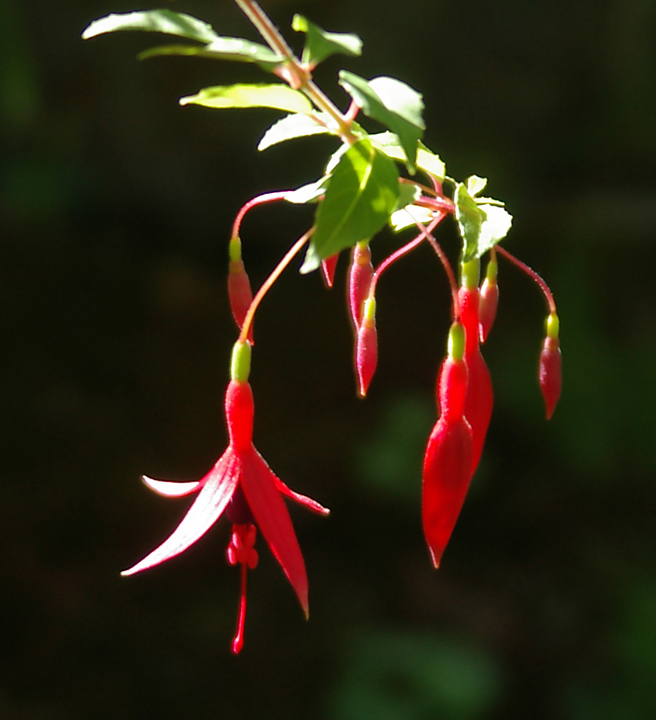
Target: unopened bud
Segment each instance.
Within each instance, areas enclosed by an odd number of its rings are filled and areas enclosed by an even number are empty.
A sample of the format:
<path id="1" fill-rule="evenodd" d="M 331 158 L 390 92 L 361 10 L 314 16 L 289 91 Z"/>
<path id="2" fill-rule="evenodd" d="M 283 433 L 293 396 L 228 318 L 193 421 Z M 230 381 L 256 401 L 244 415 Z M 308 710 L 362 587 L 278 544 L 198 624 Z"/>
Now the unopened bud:
<path id="1" fill-rule="evenodd" d="M 348 289 L 349 299 L 349 307 L 354 328 L 357 332 L 362 319 L 364 301 L 368 297 L 370 285 L 373 273 L 373 266 L 371 262 L 371 256 L 368 241 L 361 241 L 356 244 L 353 249 L 349 271 L 349 285 Z"/>
<path id="2" fill-rule="evenodd" d="M 376 370 L 378 353 L 377 338 L 377 331 L 375 321 L 375 310 L 376 304 L 374 298 L 369 298 L 365 301 L 363 316 L 357 332 L 356 347 L 356 367 L 358 378 L 358 392 L 361 397 L 365 397 L 371 380 Z"/>
<path id="3" fill-rule="evenodd" d="M 545 403 L 546 413 L 546 418 L 550 419 L 558 402 L 562 387 L 562 359 L 558 336 L 559 330 L 559 322 L 557 314 L 551 313 L 547 321 L 547 333 L 543 343 L 539 361 L 539 383 Z"/>

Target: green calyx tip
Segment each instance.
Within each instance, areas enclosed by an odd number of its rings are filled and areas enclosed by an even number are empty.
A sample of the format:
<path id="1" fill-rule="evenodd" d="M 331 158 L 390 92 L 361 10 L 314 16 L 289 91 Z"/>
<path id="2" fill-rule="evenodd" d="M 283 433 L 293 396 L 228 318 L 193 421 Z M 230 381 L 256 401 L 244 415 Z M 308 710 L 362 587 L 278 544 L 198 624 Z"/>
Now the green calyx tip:
<path id="1" fill-rule="evenodd" d="M 486 272 L 486 278 L 490 284 L 496 284 L 497 277 L 498 271 L 498 264 L 496 260 L 490 259 L 487 265 Z"/>
<path id="2" fill-rule="evenodd" d="M 241 246 L 241 241 L 238 235 L 235 237 L 231 238 L 229 245 L 229 257 L 231 262 L 237 262 L 242 259 Z"/>
<path id="3" fill-rule="evenodd" d="M 461 264 L 461 285 L 466 288 L 473 289 L 478 287 L 480 276 L 480 259 L 475 259 Z"/>
<path id="4" fill-rule="evenodd" d="M 375 319 L 376 307 L 376 301 L 374 297 L 368 297 L 365 301 L 363 310 L 362 319 L 371 322 Z"/>
<path id="5" fill-rule="evenodd" d="M 552 313 L 547 317 L 546 327 L 546 331 L 547 337 L 554 339 L 558 339 L 559 335 L 559 319 L 557 313 Z"/>
<path id="6" fill-rule="evenodd" d="M 460 321 L 456 321 L 450 326 L 448 341 L 448 353 L 451 358 L 459 362 L 464 357 L 465 345 L 465 331 L 464 327 Z"/>
<path id="7" fill-rule="evenodd" d="M 240 343 L 238 341 L 233 347 L 231 363 L 231 379 L 240 382 L 247 382 L 249 377 L 251 361 L 251 346 L 249 342 Z"/>

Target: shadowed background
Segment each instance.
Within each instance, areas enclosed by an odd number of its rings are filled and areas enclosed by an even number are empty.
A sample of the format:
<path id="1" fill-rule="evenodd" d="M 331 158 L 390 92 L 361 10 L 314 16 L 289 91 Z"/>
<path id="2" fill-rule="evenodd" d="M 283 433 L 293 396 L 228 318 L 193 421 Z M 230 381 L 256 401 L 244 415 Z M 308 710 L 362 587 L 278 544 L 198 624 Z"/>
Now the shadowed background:
<path id="1" fill-rule="evenodd" d="M 182 557 L 130 580 L 118 576 L 169 534 L 189 503 L 156 498 L 139 483 L 139 475 L 192 480 L 205 473 L 227 444 L 222 408 L 230 349 L 236 336 L 225 293 L 227 243 L 234 214 L 253 194 L 312 182 L 336 142 L 324 137 L 296 140 L 257 154 L 256 141 L 280 113 L 179 108 L 177 99 L 208 85 L 264 80 L 256 67 L 188 58 L 134 59 L 162 38 L 135 32 L 80 41 L 88 22 L 107 13 L 144 9 L 126 0 L 4 0 L 0 9 L 0 423 L 0 716 L 9 720 L 320 718 L 327 720 L 639 719 L 656 712 L 655 419 L 654 224 L 655 219 L 656 2 L 645 0 L 524 3 L 518 1 L 263 0 L 263 6 L 293 42 L 290 19 L 297 11 L 329 30 L 355 32 L 365 41 L 362 59 L 334 57 L 317 71 L 317 79 L 343 108 L 349 101 L 334 79 L 340 66 L 366 77 L 395 75 L 425 94 L 426 141 L 459 180 L 473 173 L 490 178 L 489 194 L 504 199 L 516 220 L 505 245 L 546 277 L 558 300 L 564 356 L 564 393 L 553 419 L 547 424 L 535 376 L 546 308 L 534 285 L 516 269 L 500 260 L 500 315 L 485 349 L 497 396 L 486 451 L 439 573 L 431 569 L 420 526 L 420 475 L 424 443 L 435 420 L 434 381 L 445 346 L 449 298 L 443 274 L 427 247 L 419 250 L 384 275 L 378 292 L 380 363 L 366 402 L 356 401 L 341 260 L 335 289 L 326 292 L 319 277 L 287 272 L 258 311 L 252 377 L 256 406 L 255 443 L 276 472 L 294 488 L 333 508 L 328 520 L 290 509 L 308 567 L 312 616 L 307 624 L 280 569 L 261 542 L 261 564 L 250 576 L 245 649 L 237 659 L 228 652 L 238 603 L 238 573 L 224 562 L 229 526 L 223 521 Z M 243 225 L 244 258 L 256 285 L 312 220 L 308 208 L 281 206 L 254 210 Z M 169 7 L 204 18 L 221 34 L 258 38 L 231 2 L 179 1 Z M 377 262 L 397 241 L 386 233 L 372 245 Z M 438 235 L 453 258 L 457 239 L 447 222 Z"/>

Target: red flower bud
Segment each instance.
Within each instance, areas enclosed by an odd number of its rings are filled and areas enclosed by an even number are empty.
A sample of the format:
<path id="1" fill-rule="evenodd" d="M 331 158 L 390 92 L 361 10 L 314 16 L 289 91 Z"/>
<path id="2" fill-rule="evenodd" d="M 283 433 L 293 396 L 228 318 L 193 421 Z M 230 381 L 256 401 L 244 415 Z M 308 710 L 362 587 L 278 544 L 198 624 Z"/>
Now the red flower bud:
<path id="1" fill-rule="evenodd" d="M 495 260 L 489 260 L 487 270 L 486 277 L 480 289 L 479 312 L 479 338 L 481 343 L 484 343 L 493 325 L 497 311 L 499 295 L 499 290 L 497 282 L 497 264 Z"/>
<path id="2" fill-rule="evenodd" d="M 253 297 L 249 278 L 245 270 L 244 264 L 241 257 L 241 244 L 239 238 L 233 238 L 230 243 L 230 258 L 228 280 L 228 292 L 230 304 L 233 316 L 238 327 L 241 329 L 247 313 L 252 301 Z M 249 340 L 252 344 L 252 325 L 249 331 Z"/>
<path id="3" fill-rule="evenodd" d="M 479 322 L 478 318 L 479 298 L 478 288 L 461 287 L 458 294 L 461 318 L 466 333 L 465 360 L 469 373 L 467 393 L 465 404 L 465 416 L 472 428 L 473 438 L 472 475 L 479 463 L 491 417 L 493 404 L 493 392 L 490 374 L 479 348 Z"/>
<path id="4" fill-rule="evenodd" d="M 357 331 L 356 346 L 356 367 L 359 384 L 359 395 L 364 398 L 367 393 L 368 387 L 376 369 L 378 355 L 377 332 L 375 321 L 375 298 L 369 298 L 365 301 L 363 317 Z"/>
<path id="5" fill-rule="evenodd" d="M 321 267 L 324 280 L 325 283 L 328 288 L 332 288 L 334 280 L 335 271 L 339 256 L 339 252 L 321 261 Z"/>
<path id="6" fill-rule="evenodd" d="M 356 333 L 362 319 L 363 306 L 369 292 L 369 288 L 374 270 L 371 261 L 371 256 L 368 241 L 363 241 L 356 244 L 353 249 L 349 271 L 348 287 L 349 305 L 352 320 Z"/>
<path id="7" fill-rule="evenodd" d="M 422 483 L 422 517 L 424 533 L 433 564 L 437 568 L 454 528 L 468 490 L 472 475 L 472 429 L 463 415 L 468 383 L 468 368 L 463 356 L 459 359 L 450 352 L 442 365 L 439 377 L 440 416 L 429 438 L 424 461 Z M 461 326 L 454 323 L 452 330 Z"/>
<path id="8" fill-rule="evenodd" d="M 546 418 L 550 419 L 553 414 L 561 393 L 562 381 L 561 353 L 558 336 L 558 317 L 554 314 L 550 314 L 547 324 L 547 334 L 543 343 L 539 361 L 539 382 L 546 408 Z"/>

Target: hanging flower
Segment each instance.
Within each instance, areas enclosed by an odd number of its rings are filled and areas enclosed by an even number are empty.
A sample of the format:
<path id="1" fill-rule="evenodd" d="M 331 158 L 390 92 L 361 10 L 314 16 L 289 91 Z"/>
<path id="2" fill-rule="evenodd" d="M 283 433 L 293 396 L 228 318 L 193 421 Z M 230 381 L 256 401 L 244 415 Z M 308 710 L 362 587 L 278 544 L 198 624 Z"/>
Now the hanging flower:
<path id="1" fill-rule="evenodd" d="M 228 562 L 233 565 L 240 564 L 242 573 L 240 608 L 236 632 L 233 642 L 233 652 L 238 653 L 242 649 L 246 603 L 246 569 L 256 567 L 258 559 L 254 544 L 258 527 L 296 593 L 305 615 L 309 615 L 307 574 L 304 561 L 287 508 L 281 496 L 287 496 L 317 513 L 326 515 L 330 511 L 313 500 L 293 491 L 274 474 L 252 443 L 254 407 L 252 391 L 247 379 L 251 345 L 238 342 L 233 355 L 233 377 L 226 392 L 225 407 L 230 439 L 229 446 L 208 474 L 196 482 L 172 482 L 142 478 L 149 488 L 165 497 L 180 497 L 197 492 L 196 499 L 178 526 L 164 542 L 138 563 L 121 574 L 127 576 L 151 568 L 182 553 L 197 541 L 225 514 L 233 524 L 232 535 L 227 552 Z"/>

